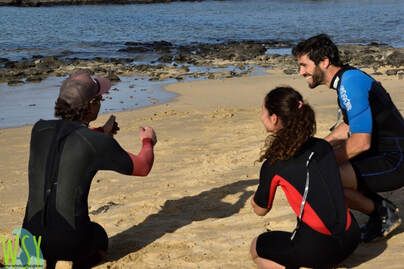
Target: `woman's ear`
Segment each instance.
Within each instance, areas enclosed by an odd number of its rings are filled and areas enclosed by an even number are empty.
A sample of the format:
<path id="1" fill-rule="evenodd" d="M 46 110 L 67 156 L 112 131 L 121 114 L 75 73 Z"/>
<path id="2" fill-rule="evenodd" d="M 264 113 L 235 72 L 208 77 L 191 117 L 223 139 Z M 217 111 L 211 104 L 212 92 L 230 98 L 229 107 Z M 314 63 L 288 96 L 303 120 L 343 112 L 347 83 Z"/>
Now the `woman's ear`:
<path id="1" fill-rule="evenodd" d="M 274 130 L 277 131 L 283 127 L 283 125 L 281 120 L 275 113 L 270 116 L 270 118 L 272 123 L 274 127 Z"/>
<path id="2" fill-rule="evenodd" d="M 279 120 L 278 116 L 274 113 L 268 117 L 270 118 L 270 119 L 273 125 L 276 125 L 277 124 Z"/>

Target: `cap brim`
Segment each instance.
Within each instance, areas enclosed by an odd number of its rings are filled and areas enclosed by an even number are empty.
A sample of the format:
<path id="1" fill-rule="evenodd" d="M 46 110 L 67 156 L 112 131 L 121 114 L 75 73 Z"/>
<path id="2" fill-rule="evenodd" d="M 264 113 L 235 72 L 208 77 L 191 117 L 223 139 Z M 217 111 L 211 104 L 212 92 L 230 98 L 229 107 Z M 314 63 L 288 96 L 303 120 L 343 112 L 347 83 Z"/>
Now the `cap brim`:
<path id="1" fill-rule="evenodd" d="M 102 95 L 108 92 L 111 87 L 111 83 L 109 79 L 102 77 L 95 76 L 97 77 L 94 77 L 98 80 L 100 87 L 99 95 Z"/>

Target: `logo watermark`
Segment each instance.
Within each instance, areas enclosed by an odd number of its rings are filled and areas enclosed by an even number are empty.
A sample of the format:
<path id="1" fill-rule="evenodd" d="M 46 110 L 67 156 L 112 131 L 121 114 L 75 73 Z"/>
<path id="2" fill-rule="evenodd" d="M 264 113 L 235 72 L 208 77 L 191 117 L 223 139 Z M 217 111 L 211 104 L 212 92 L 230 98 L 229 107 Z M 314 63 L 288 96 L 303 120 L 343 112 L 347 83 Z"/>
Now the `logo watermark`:
<path id="1" fill-rule="evenodd" d="M 4 258 L 4 268 L 23 268 L 25 269 L 44 268 L 44 262 L 42 253 L 40 248 L 42 237 L 33 235 L 25 229 L 21 228 L 15 228 L 12 233 L 15 237 L 12 239 L 7 239 L 4 237 L 0 236 L 0 247 L 2 250 Z"/>

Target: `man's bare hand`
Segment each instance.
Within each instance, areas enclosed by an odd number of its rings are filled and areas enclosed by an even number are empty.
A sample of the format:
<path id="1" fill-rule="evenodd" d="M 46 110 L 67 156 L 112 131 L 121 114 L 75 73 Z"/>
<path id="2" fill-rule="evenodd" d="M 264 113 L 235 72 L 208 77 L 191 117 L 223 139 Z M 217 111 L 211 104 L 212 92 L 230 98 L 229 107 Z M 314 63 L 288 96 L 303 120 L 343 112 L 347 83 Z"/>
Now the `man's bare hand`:
<path id="1" fill-rule="evenodd" d="M 102 128 L 103 128 L 104 133 L 109 135 L 112 136 L 116 134 L 121 129 L 118 127 L 118 123 L 116 121 L 116 117 L 113 115 L 111 115 Z"/>
<path id="2" fill-rule="evenodd" d="M 154 146 L 157 142 L 157 139 L 155 131 L 151 127 L 147 126 L 143 127 L 139 127 L 139 137 L 141 141 L 145 138 L 149 138 L 153 141 L 152 142 Z"/>

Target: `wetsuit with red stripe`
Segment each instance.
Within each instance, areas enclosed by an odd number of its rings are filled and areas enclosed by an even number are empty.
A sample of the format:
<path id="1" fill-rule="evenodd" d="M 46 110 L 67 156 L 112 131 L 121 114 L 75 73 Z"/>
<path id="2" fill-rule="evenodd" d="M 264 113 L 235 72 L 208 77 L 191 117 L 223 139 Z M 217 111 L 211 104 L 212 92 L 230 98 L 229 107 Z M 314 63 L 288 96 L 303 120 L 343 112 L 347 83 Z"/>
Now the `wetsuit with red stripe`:
<path id="1" fill-rule="evenodd" d="M 291 233 L 281 232 L 271 232 L 261 235 L 257 241 L 257 253 L 261 257 L 273 260 L 281 264 L 293 267 L 304 266 L 310 267 L 317 266 L 327 266 L 334 265 L 349 255 L 356 247 L 359 242 L 359 231 L 356 223 L 346 206 L 338 168 L 332 148 L 326 141 L 316 138 L 311 138 L 303 146 L 301 150 L 290 159 L 283 161 L 278 161 L 271 166 L 266 160 L 261 168 L 259 185 L 253 199 L 257 205 L 263 208 L 271 209 L 275 194 L 278 187 L 282 189 L 294 213 L 299 216 L 306 183 L 307 172 L 309 172 L 309 180 L 307 196 L 302 215 L 301 222 L 298 218 L 298 226 L 295 238 L 291 241 Z M 310 163 L 306 166 L 310 153 L 314 153 Z"/>
<path id="2" fill-rule="evenodd" d="M 33 127 L 31 137 L 29 167 L 29 193 L 23 227 L 36 236 L 42 236 L 41 248 L 46 259 L 63 259 L 70 260 L 81 259 L 92 251 L 99 249 L 106 250 L 108 243 L 108 239 L 102 227 L 90 221 L 88 210 L 88 197 L 91 183 L 98 170 L 111 170 L 122 174 L 144 176 L 148 174 L 153 164 L 153 147 L 151 139 L 144 139 L 141 151 L 135 155 L 124 150 L 113 137 L 90 129 L 78 122 L 59 120 L 39 121 Z"/>

